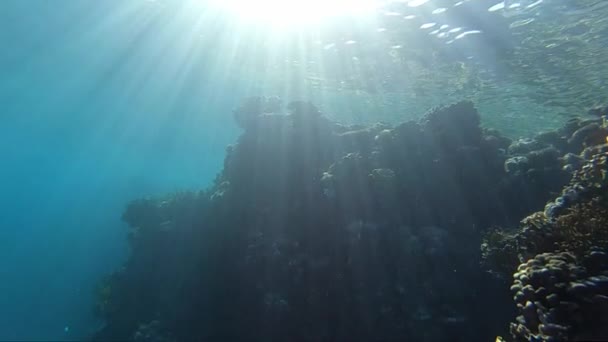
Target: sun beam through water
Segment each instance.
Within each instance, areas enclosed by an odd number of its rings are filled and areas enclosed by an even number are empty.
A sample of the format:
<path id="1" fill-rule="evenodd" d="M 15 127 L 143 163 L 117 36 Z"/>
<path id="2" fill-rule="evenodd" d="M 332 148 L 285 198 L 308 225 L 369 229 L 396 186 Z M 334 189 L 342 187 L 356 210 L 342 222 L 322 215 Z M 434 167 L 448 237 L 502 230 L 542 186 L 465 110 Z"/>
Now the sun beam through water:
<path id="1" fill-rule="evenodd" d="M 379 1 L 375 0 L 263 0 L 251 1 L 253 0 L 210 0 L 213 5 L 231 15 L 237 16 L 240 21 L 283 27 L 299 27 L 313 25 L 329 20 L 336 17 L 354 17 L 372 14 L 379 5 Z"/>

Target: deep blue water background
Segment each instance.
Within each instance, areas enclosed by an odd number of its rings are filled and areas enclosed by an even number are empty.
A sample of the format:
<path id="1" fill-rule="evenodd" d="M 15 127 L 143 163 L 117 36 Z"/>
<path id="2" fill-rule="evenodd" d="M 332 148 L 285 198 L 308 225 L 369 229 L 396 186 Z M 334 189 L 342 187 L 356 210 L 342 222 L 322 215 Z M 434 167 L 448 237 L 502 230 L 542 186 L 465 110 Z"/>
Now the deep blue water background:
<path id="1" fill-rule="evenodd" d="M 95 285 L 101 276 L 117 268 L 128 252 L 125 239 L 126 229 L 119 219 L 125 204 L 133 198 L 184 189 L 195 189 L 207 186 L 221 168 L 225 146 L 234 140 L 238 133 L 229 114 L 240 94 L 238 84 L 213 82 L 208 60 L 191 55 L 192 59 L 185 62 L 181 55 L 185 52 L 174 35 L 144 15 L 121 15 L 120 10 L 130 5 L 129 1 L 106 0 L 101 2 L 69 1 L 54 2 L 7 0 L 0 4 L 0 102 L 0 153 L 2 157 L 0 175 L 0 340 L 80 339 L 99 327 L 92 313 Z"/>

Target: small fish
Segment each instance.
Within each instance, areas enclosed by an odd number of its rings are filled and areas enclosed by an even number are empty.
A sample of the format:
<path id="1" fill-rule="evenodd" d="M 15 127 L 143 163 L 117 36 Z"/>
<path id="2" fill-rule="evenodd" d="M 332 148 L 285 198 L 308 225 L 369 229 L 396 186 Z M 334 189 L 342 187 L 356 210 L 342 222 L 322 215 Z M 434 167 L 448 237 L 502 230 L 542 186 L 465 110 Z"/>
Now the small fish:
<path id="1" fill-rule="evenodd" d="M 410 7 L 417 7 L 422 5 L 426 3 L 431 0 L 410 0 L 407 5 Z"/>
<path id="2" fill-rule="evenodd" d="M 526 8 L 531 8 L 535 7 L 539 5 L 543 2 L 543 0 L 539 0 L 535 2 L 526 6 Z"/>
<path id="3" fill-rule="evenodd" d="M 488 8 L 489 13 L 490 12 L 494 12 L 505 8 L 505 2 L 503 1 L 500 2 Z"/>
<path id="4" fill-rule="evenodd" d="M 461 39 L 467 36 L 468 35 L 475 34 L 479 34 L 483 32 L 479 30 L 469 30 L 471 31 L 466 31 L 460 34 L 453 39 Z"/>

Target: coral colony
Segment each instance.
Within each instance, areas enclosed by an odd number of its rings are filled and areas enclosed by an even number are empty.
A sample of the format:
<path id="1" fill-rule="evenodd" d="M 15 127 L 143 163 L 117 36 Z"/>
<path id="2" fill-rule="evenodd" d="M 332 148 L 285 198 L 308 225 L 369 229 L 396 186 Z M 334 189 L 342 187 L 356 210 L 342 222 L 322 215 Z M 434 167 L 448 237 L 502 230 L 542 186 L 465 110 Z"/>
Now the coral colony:
<path id="1" fill-rule="evenodd" d="M 601 119 L 573 119 L 556 131 L 542 133 L 531 139 L 512 141 L 493 129 L 482 129 L 478 112 L 470 101 L 430 110 L 421 120 L 394 125 L 346 126 L 332 121 L 310 102 L 292 102 L 284 108 L 280 99 L 256 97 L 245 100 L 233 115 L 243 132 L 236 143 L 228 147 L 224 167 L 211 187 L 205 191 L 175 193 L 162 198 L 142 198 L 129 203 L 122 218 L 130 227 L 131 256 L 122 268 L 104 279 L 99 286 L 96 310 L 106 323 L 93 340 L 175 341 L 473 341 L 502 340 L 529 341 L 608 340 L 608 129 Z"/>

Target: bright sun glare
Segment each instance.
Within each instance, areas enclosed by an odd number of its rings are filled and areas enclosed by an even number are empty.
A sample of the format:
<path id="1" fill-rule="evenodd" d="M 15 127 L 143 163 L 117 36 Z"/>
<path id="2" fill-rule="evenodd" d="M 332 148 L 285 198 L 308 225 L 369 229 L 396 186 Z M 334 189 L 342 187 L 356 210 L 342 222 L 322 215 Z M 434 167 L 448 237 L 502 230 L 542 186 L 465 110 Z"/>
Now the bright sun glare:
<path id="1" fill-rule="evenodd" d="M 314 24 L 336 17 L 355 16 L 370 14 L 374 11 L 378 3 L 378 0 L 212 0 L 217 7 L 239 17 L 240 20 L 282 26 L 298 26 Z"/>

